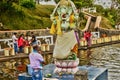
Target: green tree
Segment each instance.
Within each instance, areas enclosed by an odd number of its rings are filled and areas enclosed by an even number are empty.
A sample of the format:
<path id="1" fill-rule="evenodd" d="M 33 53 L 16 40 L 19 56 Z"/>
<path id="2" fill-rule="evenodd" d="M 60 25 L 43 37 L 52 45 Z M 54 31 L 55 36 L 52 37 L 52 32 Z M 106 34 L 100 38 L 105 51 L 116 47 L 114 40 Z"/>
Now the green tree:
<path id="1" fill-rule="evenodd" d="M 77 8 L 88 7 L 92 7 L 93 3 L 93 0 L 72 0 L 75 4 Z"/>
<path id="2" fill-rule="evenodd" d="M 113 1 L 111 2 L 115 4 L 111 4 L 113 5 L 111 7 L 112 12 L 113 10 L 116 12 L 114 13 L 113 16 L 115 20 L 115 24 L 116 24 L 120 23 L 120 5 L 119 7 L 120 3 L 120 0 L 111 0 Z M 118 9 L 116 9 L 114 10 L 114 7 L 116 4 L 118 7 Z"/>

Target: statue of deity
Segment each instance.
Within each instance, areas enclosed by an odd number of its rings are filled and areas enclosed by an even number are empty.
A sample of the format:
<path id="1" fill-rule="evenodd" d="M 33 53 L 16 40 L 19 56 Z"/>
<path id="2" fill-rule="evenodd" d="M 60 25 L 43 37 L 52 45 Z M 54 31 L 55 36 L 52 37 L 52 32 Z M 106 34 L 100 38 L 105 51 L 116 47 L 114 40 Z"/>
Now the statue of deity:
<path id="1" fill-rule="evenodd" d="M 54 71 L 56 73 L 61 73 L 59 72 L 67 73 L 71 73 L 73 74 L 77 72 L 78 70 L 79 59 L 78 59 L 76 55 L 77 55 L 78 48 L 77 44 L 79 40 L 78 35 L 74 29 L 76 29 L 78 20 L 78 15 L 77 10 L 74 4 L 71 0 L 60 0 L 60 1 L 57 5 L 50 17 L 52 21 L 52 25 L 50 31 L 51 34 L 57 34 L 57 36 L 54 49 L 53 54 L 54 59 L 55 57 L 55 63 L 56 67 Z"/>

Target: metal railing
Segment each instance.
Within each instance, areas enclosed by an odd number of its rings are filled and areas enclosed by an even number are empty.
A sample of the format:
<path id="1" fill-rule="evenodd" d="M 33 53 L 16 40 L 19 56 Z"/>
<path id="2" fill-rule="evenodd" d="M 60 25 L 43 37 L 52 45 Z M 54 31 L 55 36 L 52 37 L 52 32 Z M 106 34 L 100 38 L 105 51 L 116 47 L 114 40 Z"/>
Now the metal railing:
<path id="1" fill-rule="evenodd" d="M 48 35 L 44 36 L 36 36 L 37 40 L 37 41 L 39 44 L 40 46 L 41 44 L 41 43 L 40 39 L 44 39 L 47 44 L 52 45 L 54 44 L 53 40 L 53 36 L 51 35 Z M 13 42 L 11 38 L 7 39 L 0 39 L 0 51 L 3 51 L 4 50 L 4 46 L 3 48 L 1 44 L 2 42 L 5 46 L 6 45 L 11 48 L 12 46 L 13 48 Z"/>
<path id="2" fill-rule="evenodd" d="M 93 44 L 98 44 L 111 42 L 118 41 L 120 40 L 120 35 L 116 35 L 109 37 L 97 38 L 92 38 L 91 40 L 91 45 L 92 43 L 91 47 Z M 81 46 L 87 46 L 87 41 L 85 40 L 81 40 L 80 43 Z"/>

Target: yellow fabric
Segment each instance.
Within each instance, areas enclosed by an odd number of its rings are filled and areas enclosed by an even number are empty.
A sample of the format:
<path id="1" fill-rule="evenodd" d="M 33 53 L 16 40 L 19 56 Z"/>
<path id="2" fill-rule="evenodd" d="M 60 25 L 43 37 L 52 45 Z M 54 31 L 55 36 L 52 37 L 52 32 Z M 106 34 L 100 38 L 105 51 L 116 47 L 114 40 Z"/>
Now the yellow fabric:
<path id="1" fill-rule="evenodd" d="M 62 34 L 61 25 L 61 24 L 60 20 L 57 20 L 57 34 L 60 35 Z"/>
<path id="2" fill-rule="evenodd" d="M 70 28 L 75 28 L 75 21 L 74 23 L 75 18 L 73 14 L 70 16 Z"/>
<path id="3" fill-rule="evenodd" d="M 70 23 L 73 23 L 74 19 L 74 17 L 73 13 L 70 17 Z"/>
<path id="4" fill-rule="evenodd" d="M 77 56 L 78 54 L 78 45 L 77 43 L 71 51 L 75 52 Z"/>
<path id="5" fill-rule="evenodd" d="M 75 23 L 70 23 L 70 28 L 75 28 Z"/>
<path id="6" fill-rule="evenodd" d="M 50 30 L 51 35 L 52 34 L 55 34 L 56 33 L 56 29 L 54 24 L 53 22 Z"/>
<path id="7" fill-rule="evenodd" d="M 56 17 L 57 22 L 56 26 L 53 22 L 50 30 L 51 35 L 52 34 L 56 34 L 61 35 L 62 33 L 61 27 L 61 23 L 59 19 L 58 21 L 58 17 Z"/>

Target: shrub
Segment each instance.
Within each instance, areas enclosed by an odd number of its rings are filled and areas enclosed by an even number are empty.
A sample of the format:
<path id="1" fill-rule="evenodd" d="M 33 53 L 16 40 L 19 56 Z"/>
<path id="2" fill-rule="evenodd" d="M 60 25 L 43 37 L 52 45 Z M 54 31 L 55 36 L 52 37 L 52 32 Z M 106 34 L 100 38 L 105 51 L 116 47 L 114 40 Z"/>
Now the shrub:
<path id="1" fill-rule="evenodd" d="M 13 8 L 11 3 L 4 2 L 0 2 L 0 12 L 5 12 L 9 10 L 12 10 Z"/>
<path id="2" fill-rule="evenodd" d="M 28 1 L 30 0 L 27 0 L 23 1 L 25 0 L 21 1 L 20 5 L 21 3 L 21 7 L 22 6 L 26 8 L 34 9 L 35 7 L 35 2 L 32 0 Z"/>

